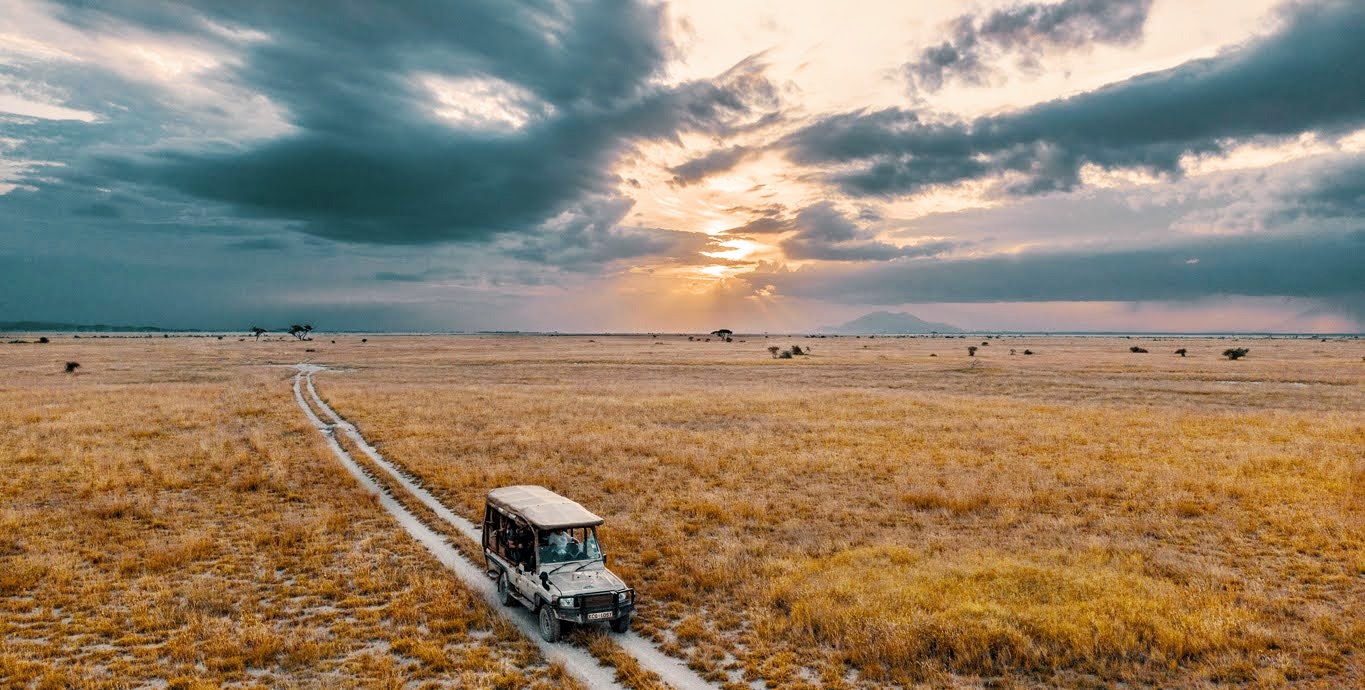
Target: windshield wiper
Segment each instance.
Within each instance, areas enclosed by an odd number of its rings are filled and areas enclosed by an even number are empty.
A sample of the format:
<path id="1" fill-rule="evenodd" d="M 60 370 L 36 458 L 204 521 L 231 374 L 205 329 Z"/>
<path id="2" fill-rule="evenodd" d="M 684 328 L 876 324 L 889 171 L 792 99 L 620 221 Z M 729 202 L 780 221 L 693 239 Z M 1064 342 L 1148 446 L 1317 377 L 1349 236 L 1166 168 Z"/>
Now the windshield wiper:
<path id="1" fill-rule="evenodd" d="M 555 574 L 563 567 L 570 566 L 573 564 L 572 560 L 565 560 L 565 562 L 559 564 L 555 567 L 550 570 L 546 570 L 545 573 L 547 576 Z"/>
<path id="2" fill-rule="evenodd" d="M 570 572 L 577 572 L 583 568 L 594 563 L 598 559 L 590 559 L 580 563 L 580 564 L 575 570 Z"/>

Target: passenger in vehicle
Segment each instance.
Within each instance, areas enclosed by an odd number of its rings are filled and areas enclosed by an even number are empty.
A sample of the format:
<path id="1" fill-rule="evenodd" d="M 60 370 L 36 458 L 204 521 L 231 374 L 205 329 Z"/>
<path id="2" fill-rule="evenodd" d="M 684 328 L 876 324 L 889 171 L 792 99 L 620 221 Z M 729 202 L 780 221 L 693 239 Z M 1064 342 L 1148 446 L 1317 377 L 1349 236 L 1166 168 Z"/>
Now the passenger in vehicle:
<path id="1" fill-rule="evenodd" d="M 532 536 L 530 530 L 520 526 L 512 528 L 510 551 L 512 561 L 518 565 L 523 565 L 529 568 L 532 560 Z"/>

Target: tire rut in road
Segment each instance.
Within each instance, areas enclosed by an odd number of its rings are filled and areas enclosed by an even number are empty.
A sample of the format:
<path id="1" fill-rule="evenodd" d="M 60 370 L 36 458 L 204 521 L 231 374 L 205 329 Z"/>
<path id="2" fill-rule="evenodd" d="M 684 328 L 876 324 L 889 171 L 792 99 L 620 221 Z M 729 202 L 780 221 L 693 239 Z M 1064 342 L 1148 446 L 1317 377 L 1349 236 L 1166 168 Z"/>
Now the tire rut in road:
<path id="1" fill-rule="evenodd" d="M 310 421 L 325 438 L 332 452 L 353 477 L 369 492 L 377 496 L 382 507 L 396 519 L 405 531 L 431 552 L 437 559 L 475 591 L 496 611 L 503 613 L 524 635 L 538 646 L 542 654 L 548 661 L 560 663 L 569 674 L 589 687 L 625 690 L 615 679 L 615 671 L 601 664 L 585 650 L 566 645 L 550 644 L 540 639 L 535 624 L 521 616 L 508 615 L 498 604 L 495 588 L 482 569 L 467 559 L 440 535 L 426 525 L 367 474 L 333 436 L 333 427 L 323 422 L 308 405 L 302 394 L 302 382 L 307 372 L 302 371 L 295 376 L 294 391 L 296 401 Z"/>
<path id="2" fill-rule="evenodd" d="M 325 368 L 309 365 L 299 365 L 300 372 L 296 378 L 295 384 L 300 404 L 323 433 L 331 435 L 333 429 L 339 429 L 368 457 L 370 461 L 437 516 L 475 543 L 481 543 L 481 531 L 471 522 L 457 515 L 408 475 L 384 458 L 359 432 L 354 426 L 323 401 L 313 384 L 312 374 Z M 648 640 L 633 632 L 613 636 L 612 639 L 644 668 L 657 674 L 669 685 L 679 690 L 715 690 L 719 685 L 708 682 L 678 659 L 668 656 Z M 480 573 L 477 586 L 496 602 L 496 589 L 477 566 L 462 558 L 462 562 Z M 539 643 L 543 643 L 535 629 L 535 623 L 524 616 L 507 615 L 525 632 Z M 309 396 L 323 414 L 333 421 L 331 425 L 324 424 L 304 402 L 299 386 L 301 381 L 306 384 Z M 333 438 L 328 438 L 337 451 L 344 452 Z M 407 508 L 401 508 L 409 515 L 417 519 Z"/>

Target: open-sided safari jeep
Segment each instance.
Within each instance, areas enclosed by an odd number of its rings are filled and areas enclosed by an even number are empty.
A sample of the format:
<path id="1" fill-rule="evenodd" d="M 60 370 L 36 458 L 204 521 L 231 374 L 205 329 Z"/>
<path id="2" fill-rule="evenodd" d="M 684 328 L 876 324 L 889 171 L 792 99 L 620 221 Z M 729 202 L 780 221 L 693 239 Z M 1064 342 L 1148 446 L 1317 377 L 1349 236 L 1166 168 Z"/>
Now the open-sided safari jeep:
<path id="1" fill-rule="evenodd" d="M 538 613 L 540 634 L 548 642 L 560 640 L 563 621 L 575 624 L 609 623 L 613 632 L 628 632 L 634 607 L 634 590 L 606 568 L 606 560 L 595 529 L 605 521 L 575 502 L 542 487 L 525 485 L 496 488 L 487 493 L 483 531 L 483 545 L 490 576 L 496 576 L 498 595 L 503 606 L 521 604 Z"/>

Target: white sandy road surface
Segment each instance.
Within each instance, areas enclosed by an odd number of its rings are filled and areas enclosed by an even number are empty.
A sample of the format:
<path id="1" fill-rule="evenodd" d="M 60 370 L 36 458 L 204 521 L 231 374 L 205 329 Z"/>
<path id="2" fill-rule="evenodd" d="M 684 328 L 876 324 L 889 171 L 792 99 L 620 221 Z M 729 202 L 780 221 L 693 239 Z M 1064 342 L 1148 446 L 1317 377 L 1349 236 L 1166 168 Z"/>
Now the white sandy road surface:
<path id="1" fill-rule="evenodd" d="M 600 663 L 583 649 L 565 643 L 549 644 L 540 639 L 534 618 L 520 609 L 505 609 L 497 602 L 495 586 L 481 567 L 473 563 L 392 496 L 388 495 L 334 439 L 334 430 L 341 430 L 382 470 L 407 492 L 464 536 L 477 543 L 482 543 L 479 528 L 469 521 L 457 515 L 427 491 L 385 459 L 356 429 L 322 400 L 313 385 L 312 374 L 325 367 L 299 363 L 293 385 L 296 402 L 327 441 L 333 452 L 350 473 L 370 492 L 378 495 L 382 506 L 393 515 L 408 533 L 427 548 L 438 560 L 513 622 L 526 636 L 537 644 L 547 660 L 560 661 L 571 675 L 592 688 L 622 688 L 614 679 L 614 670 Z M 679 660 L 664 654 L 648 641 L 633 632 L 622 635 L 613 635 L 613 639 L 643 667 L 657 674 L 669 685 L 679 690 L 712 690 L 719 687 L 706 681 Z M 305 401 L 302 389 L 306 386 L 309 399 L 332 421 L 327 424 L 317 416 Z"/>

